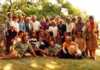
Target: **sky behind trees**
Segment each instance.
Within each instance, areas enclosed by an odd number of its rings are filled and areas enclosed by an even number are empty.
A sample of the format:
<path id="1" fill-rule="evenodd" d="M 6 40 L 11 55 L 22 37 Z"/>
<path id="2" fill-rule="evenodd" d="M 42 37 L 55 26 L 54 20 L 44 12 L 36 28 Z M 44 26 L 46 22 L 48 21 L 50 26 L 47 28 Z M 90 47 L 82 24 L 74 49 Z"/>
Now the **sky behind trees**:
<path id="1" fill-rule="evenodd" d="M 93 15 L 97 20 L 100 20 L 100 8 L 99 10 L 100 4 L 100 0 L 67 0 L 70 2 L 74 5 L 78 7 L 83 11 L 86 11 L 89 15 Z"/>

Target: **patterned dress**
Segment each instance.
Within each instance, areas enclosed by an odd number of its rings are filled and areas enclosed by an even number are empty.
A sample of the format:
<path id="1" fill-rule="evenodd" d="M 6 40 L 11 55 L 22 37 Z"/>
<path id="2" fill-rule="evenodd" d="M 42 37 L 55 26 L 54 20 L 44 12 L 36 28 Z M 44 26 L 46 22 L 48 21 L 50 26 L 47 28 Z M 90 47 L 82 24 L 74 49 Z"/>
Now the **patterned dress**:
<path id="1" fill-rule="evenodd" d="M 97 42 L 97 34 L 96 33 L 97 31 L 95 23 L 93 24 L 95 25 L 91 25 L 89 21 L 87 24 L 87 37 L 86 44 L 88 49 L 90 50 L 94 50 L 98 47 Z"/>

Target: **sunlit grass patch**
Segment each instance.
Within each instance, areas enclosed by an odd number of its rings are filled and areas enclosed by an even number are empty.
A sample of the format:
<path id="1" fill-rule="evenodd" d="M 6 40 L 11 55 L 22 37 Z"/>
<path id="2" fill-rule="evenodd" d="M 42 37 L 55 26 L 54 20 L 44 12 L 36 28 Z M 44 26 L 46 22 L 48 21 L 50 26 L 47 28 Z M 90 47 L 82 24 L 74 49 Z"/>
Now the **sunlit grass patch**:
<path id="1" fill-rule="evenodd" d="M 97 58 L 95 61 L 90 59 L 85 59 L 87 58 L 83 59 L 79 59 L 81 60 L 75 59 L 64 59 L 54 58 L 50 58 L 44 57 L 46 58 L 40 57 L 34 57 L 36 58 L 32 57 L 19 59 L 15 59 L 5 60 L 0 60 L 0 70 L 100 70 L 100 58 L 98 55 Z"/>

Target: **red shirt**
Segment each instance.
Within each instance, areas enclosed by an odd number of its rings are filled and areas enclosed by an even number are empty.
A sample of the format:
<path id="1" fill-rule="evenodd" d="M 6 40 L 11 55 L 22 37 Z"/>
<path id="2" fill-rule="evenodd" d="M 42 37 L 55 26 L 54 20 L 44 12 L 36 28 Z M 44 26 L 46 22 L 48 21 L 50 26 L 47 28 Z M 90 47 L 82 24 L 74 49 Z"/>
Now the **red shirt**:
<path id="1" fill-rule="evenodd" d="M 89 22 L 88 21 L 87 26 L 89 32 L 93 32 L 94 28 L 94 22 Z"/>

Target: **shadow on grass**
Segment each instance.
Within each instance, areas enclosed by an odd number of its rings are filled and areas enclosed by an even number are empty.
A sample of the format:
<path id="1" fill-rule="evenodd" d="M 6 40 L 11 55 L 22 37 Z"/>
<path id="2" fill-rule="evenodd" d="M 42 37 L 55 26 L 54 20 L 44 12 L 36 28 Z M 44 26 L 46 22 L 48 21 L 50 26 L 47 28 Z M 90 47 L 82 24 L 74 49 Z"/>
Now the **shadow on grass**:
<path id="1" fill-rule="evenodd" d="M 30 58 L 16 59 L 12 59 L 0 60 L 0 70 L 100 70 L 100 57 L 97 57 L 97 60 L 95 61 L 88 59 L 83 59 L 82 60 L 74 59 L 76 60 L 72 59 L 60 59 L 56 58 L 44 57 L 46 58 L 40 57 L 34 57 L 36 58 L 32 57 L 28 57 Z"/>

